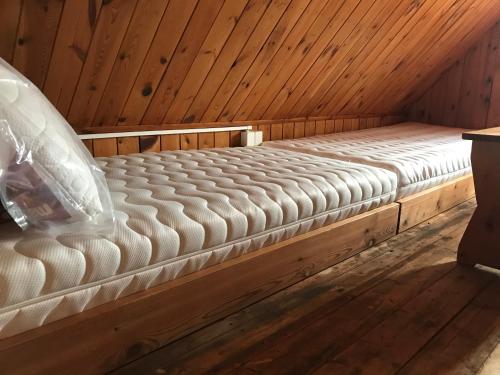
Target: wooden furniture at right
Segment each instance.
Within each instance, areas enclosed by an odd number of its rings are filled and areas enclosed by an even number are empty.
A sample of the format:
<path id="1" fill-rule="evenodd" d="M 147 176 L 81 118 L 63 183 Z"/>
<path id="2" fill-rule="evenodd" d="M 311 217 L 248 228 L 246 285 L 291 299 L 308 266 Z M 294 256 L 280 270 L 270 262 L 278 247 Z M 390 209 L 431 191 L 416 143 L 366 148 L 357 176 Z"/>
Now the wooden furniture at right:
<path id="1" fill-rule="evenodd" d="M 500 269 L 500 127 L 463 133 L 463 139 L 473 140 L 472 149 L 472 164 L 477 203 L 477 207 L 460 243 L 457 256 L 458 263 L 469 265 L 479 264 Z"/>

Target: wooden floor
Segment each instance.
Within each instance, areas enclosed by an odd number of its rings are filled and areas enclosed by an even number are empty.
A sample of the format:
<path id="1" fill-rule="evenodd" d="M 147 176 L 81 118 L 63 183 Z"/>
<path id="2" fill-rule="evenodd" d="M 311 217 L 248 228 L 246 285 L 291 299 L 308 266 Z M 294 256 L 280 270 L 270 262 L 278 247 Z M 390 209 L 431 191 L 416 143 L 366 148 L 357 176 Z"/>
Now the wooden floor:
<path id="1" fill-rule="evenodd" d="M 457 245 L 475 206 L 474 201 L 469 201 L 421 225 L 403 233 L 346 261 L 257 303 L 248 308 L 157 351 L 117 371 L 121 374 L 194 374 L 206 373 L 229 374 L 393 374 L 500 374 L 500 272 L 482 268 L 465 268 L 455 263 Z"/>

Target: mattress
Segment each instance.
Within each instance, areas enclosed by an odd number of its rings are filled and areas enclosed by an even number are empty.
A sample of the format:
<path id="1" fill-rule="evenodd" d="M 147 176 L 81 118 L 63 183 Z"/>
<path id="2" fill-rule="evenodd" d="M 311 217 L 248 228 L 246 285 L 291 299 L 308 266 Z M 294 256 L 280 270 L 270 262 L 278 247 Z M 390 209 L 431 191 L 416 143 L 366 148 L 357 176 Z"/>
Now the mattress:
<path id="1" fill-rule="evenodd" d="M 471 173 L 470 155 L 471 151 L 471 141 L 462 140 L 462 134 L 466 129 L 444 127 L 418 123 L 403 123 L 396 125 L 370 129 L 290 140 L 265 142 L 264 146 L 296 151 L 319 156 L 369 165 L 387 169 L 396 173 L 398 177 L 398 199 L 407 196 Z"/>
<path id="2" fill-rule="evenodd" d="M 111 237 L 62 235 L 53 237 L 33 232 L 20 233 L 13 224 L 0 227 L 0 338 L 4 338 L 86 310 L 255 250 L 394 201 L 396 190 L 396 175 L 388 170 L 307 155 L 290 151 L 261 147 L 137 154 L 97 159 L 108 180 L 117 220 L 115 234 Z"/>

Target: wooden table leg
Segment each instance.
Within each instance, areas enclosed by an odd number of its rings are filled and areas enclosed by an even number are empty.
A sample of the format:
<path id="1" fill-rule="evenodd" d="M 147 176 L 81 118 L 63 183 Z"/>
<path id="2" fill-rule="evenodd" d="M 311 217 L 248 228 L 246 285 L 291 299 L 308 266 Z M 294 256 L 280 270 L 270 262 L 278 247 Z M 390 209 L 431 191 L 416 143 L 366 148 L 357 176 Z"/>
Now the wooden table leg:
<path id="1" fill-rule="evenodd" d="M 457 256 L 458 263 L 470 265 L 480 264 L 500 269 L 500 143 L 496 142 L 474 140 L 472 147 L 472 164 L 477 203 L 477 207 L 460 243 Z"/>

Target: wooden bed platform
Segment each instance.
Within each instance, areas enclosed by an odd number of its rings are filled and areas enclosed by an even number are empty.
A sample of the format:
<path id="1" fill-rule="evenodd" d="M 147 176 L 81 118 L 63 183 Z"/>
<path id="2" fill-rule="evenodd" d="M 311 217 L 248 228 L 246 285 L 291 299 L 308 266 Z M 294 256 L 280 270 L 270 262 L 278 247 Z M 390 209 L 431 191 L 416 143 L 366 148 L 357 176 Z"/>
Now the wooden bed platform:
<path id="1" fill-rule="evenodd" d="M 118 367 L 193 331 L 327 268 L 395 235 L 397 231 L 399 205 L 394 203 L 307 233 L 150 289 L 118 300 L 4 340 L 0 341 L 0 361 L 3 373 L 75 373 L 84 368 L 86 372 L 101 373 Z"/>
<path id="2" fill-rule="evenodd" d="M 409 229 L 414 226 L 439 214 L 475 196 L 474 183 L 472 173 L 457 179 L 398 200 L 400 207 L 400 218 L 398 228 L 398 233 Z"/>
<path id="3" fill-rule="evenodd" d="M 89 372 L 99 373 L 116 368 L 266 297 L 346 259 L 473 197 L 474 193 L 472 177 L 466 176 L 456 180 L 403 199 L 397 202 L 310 232 L 150 289 L 118 300 L 4 340 L 0 340 L 0 361 L 3 371 L 21 373 L 45 372 L 49 373 L 72 372 L 84 369 Z"/>

